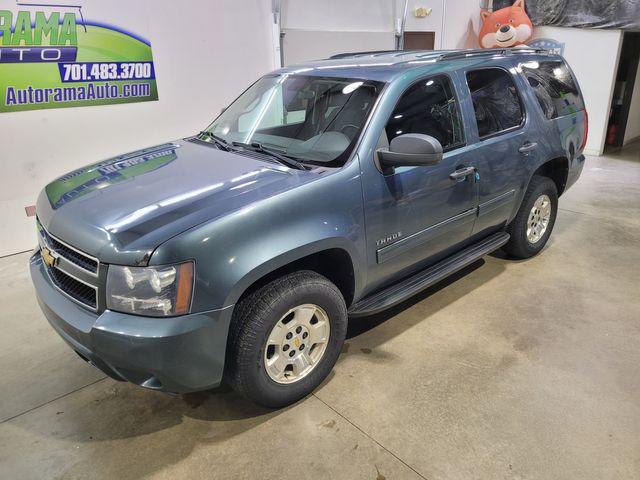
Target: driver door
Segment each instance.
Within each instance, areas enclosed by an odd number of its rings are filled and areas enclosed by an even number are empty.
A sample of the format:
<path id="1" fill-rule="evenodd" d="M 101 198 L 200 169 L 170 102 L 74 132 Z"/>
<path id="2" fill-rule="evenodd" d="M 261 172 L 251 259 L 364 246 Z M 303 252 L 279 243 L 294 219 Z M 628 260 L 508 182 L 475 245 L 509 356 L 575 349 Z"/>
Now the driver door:
<path id="1" fill-rule="evenodd" d="M 369 266 L 368 285 L 374 290 L 434 263 L 451 252 L 462 247 L 469 238 L 476 218 L 477 196 L 477 183 L 472 169 L 469 175 L 452 179 L 453 172 L 465 172 L 472 163 L 472 153 L 465 143 L 462 113 L 450 76 L 438 75 L 421 79 L 409 87 L 400 97 L 380 136 L 379 146 L 386 146 L 394 137 L 409 133 L 427 134 L 435 138 L 442 144 L 444 152 L 442 161 L 435 166 L 400 167 L 387 176 L 379 169 L 363 179 L 364 199 L 367 236 L 367 255 Z"/>

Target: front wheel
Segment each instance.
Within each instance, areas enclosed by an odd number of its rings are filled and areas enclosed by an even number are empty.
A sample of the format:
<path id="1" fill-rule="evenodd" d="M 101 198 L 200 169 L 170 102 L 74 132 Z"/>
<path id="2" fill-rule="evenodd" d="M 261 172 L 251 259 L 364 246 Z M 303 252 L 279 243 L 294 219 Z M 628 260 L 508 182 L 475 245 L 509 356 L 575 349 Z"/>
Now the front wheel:
<path id="1" fill-rule="evenodd" d="M 503 248 L 507 253 L 516 258 L 523 259 L 529 258 L 540 252 L 544 247 L 551 233 L 556 219 L 558 204 L 558 195 L 555 183 L 547 177 L 539 176 L 534 176 L 531 180 L 519 210 L 513 220 L 507 228 L 507 232 L 511 235 L 510 240 Z"/>
<path id="2" fill-rule="evenodd" d="M 227 361 L 227 377 L 234 389 L 256 403 L 269 407 L 280 407 L 288 405 L 311 393 L 331 371 L 341 350 L 346 335 L 347 311 L 344 299 L 336 286 L 323 276 L 311 271 L 300 271 L 278 278 L 249 295 L 236 306 L 229 339 Z"/>

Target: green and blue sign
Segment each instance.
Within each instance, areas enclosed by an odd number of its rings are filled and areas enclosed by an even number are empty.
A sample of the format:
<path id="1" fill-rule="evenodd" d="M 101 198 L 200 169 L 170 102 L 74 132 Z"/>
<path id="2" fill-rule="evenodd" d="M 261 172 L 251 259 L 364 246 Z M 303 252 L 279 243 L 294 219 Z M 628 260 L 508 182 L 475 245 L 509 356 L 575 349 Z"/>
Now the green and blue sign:
<path id="1" fill-rule="evenodd" d="M 20 3 L 16 10 L 0 9 L 0 112 L 11 112 L 27 110 L 140 102 L 158 100 L 158 95 L 151 46 L 147 39 L 109 24 L 84 20 L 81 6 L 58 6 L 30 3 Z"/>

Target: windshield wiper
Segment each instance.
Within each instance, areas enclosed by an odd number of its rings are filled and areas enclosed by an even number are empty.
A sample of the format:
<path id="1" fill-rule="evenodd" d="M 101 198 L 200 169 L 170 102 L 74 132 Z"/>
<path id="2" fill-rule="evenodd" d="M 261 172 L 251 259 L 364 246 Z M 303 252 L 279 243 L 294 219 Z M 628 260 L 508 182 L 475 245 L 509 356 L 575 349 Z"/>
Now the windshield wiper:
<path id="1" fill-rule="evenodd" d="M 240 147 L 256 152 L 265 154 L 270 156 L 276 159 L 281 163 L 289 167 L 298 169 L 307 171 L 308 167 L 298 161 L 294 159 L 279 153 L 271 149 L 265 147 L 261 144 L 257 142 L 254 142 L 250 144 L 235 141 L 231 143 L 233 146 Z"/>
<path id="2" fill-rule="evenodd" d="M 217 146 L 223 150 L 228 151 L 232 151 L 231 147 L 226 140 L 216 135 L 209 131 L 200 131 L 198 135 L 203 136 L 210 138 L 216 145 Z"/>

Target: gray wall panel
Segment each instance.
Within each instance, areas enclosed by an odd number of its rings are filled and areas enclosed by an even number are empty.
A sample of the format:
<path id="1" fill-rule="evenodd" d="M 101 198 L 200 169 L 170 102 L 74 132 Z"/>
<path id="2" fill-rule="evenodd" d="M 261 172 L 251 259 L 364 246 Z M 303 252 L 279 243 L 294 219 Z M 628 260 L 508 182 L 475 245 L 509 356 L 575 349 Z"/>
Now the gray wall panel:
<path id="1" fill-rule="evenodd" d="M 285 29 L 285 35 L 283 43 L 285 65 L 288 65 L 325 58 L 338 53 L 375 50 L 393 50 L 395 45 L 394 32 L 338 31 L 324 31 Z"/>

